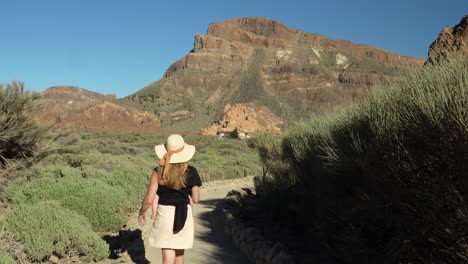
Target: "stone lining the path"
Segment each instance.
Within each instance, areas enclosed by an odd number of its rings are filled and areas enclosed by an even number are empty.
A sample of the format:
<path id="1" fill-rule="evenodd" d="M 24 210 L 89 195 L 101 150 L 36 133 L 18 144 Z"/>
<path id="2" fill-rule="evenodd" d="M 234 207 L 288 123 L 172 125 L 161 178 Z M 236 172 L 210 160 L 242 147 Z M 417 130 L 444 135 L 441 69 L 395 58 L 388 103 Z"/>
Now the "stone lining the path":
<path id="1" fill-rule="evenodd" d="M 240 190 L 233 190 L 229 192 L 220 207 L 222 214 L 222 218 L 225 233 L 244 254 L 255 264 L 294 264 L 295 262 L 293 257 L 287 252 L 287 248 L 279 242 L 273 242 L 264 238 L 260 231 L 253 227 L 249 227 L 244 224 L 239 217 L 242 213 L 242 207 L 246 200 L 253 197 L 253 193 L 250 189 L 244 188 Z"/>

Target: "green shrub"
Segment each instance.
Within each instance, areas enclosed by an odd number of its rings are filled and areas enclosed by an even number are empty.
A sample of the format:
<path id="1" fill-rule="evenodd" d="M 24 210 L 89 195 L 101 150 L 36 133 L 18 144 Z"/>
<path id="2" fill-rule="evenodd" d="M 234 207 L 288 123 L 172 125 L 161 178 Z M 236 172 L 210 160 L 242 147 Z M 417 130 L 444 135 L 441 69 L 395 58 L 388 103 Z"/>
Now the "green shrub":
<path id="1" fill-rule="evenodd" d="M 30 179 L 31 177 L 44 178 L 61 178 L 66 177 L 81 178 L 82 176 L 82 172 L 81 168 L 76 168 L 63 165 L 46 165 L 43 163 L 38 163 L 30 168 L 30 171 L 28 172 Z"/>
<path id="2" fill-rule="evenodd" d="M 16 263 L 14 259 L 11 256 L 5 255 L 0 254 L 0 263 L 3 264 L 14 264 Z"/>
<path id="3" fill-rule="evenodd" d="M 262 169 L 261 176 L 255 178 L 255 187 L 258 195 L 262 195 L 265 192 L 270 192 L 274 189 L 287 187 L 294 184 L 296 180 L 295 175 L 291 170 L 291 167 L 286 163 L 282 157 L 282 149 L 281 147 L 283 136 L 277 133 L 269 131 L 267 131 L 257 135 L 253 138 L 249 139 L 248 143 L 251 148 L 257 149 L 262 165 Z M 282 175 L 279 177 L 272 177 L 271 171 L 274 171 L 275 175 Z"/>
<path id="4" fill-rule="evenodd" d="M 126 219 L 123 217 L 126 212 L 126 210 L 129 206 L 126 194 L 122 189 L 114 186 L 110 186 L 106 184 L 96 181 L 94 185 L 93 183 L 81 186 L 81 189 L 76 189 L 69 195 L 63 198 L 61 204 L 66 208 L 73 210 L 82 215 L 85 216 L 92 225 L 95 231 L 108 231 L 115 232 L 124 226 Z"/>
<path id="5" fill-rule="evenodd" d="M 143 197 L 145 193 L 149 183 L 149 178 L 152 170 L 136 169 L 132 169 L 128 168 L 130 169 L 125 169 L 114 172 L 112 176 L 108 181 L 109 185 L 114 186 L 120 188 L 125 191 L 127 198 L 127 203 L 129 208 L 136 209 L 136 207 L 140 205 L 140 202 Z"/>
<path id="6" fill-rule="evenodd" d="M 25 180 L 21 180 L 14 182 L 8 186 L 4 194 L 3 193 L 4 199 L 10 201 L 13 205 L 32 204 L 42 200 L 59 200 L 71 194 L 73 190 L 77 189 L 78 182 L 75 179 L 65 178 L 54 179 L 56 178 L 43 177 L 26 181 Z"/>
<path id="7" fill-rule="evenodd" d="M 230 139 L 228 140 L 217 140 L 207 137 L 195 137 L 193 138 L 188 138 L 186 141 L 196 145 L 197 151 L 195 155 L 190 162 L 190 164 L 197 168 L 203 181 L 208 181 L 220 179 L 229 179 L 258 174 L 261 169 L 261 163 L 257 153 L 252 149 L 248 147 L 247 141 L 243 140 Z"/>
<path id="8" fill-rule="evenodd" d="M 125 222 L 123 216 L 126 208 L 128 208 L 127 194 L 123 189 L 117 186 L 111 186 L 106 184 L 103 180 L 65 177 L 56 179 L 52 178 L 39 178 L 24 182 L 19 182 L 7 188 L 5 197 L 12 202 L 15 208 L 24 204 L 33 204 L 42 201 L 57 201 L 63 206 L 85 216 L 92 225 L 95 231 L 115 231 L 122 227 Z"/>
<path id="9" fill-rule="evenodd" d="M 90 224 L 84 217 L 71 210 L 61 207 L 58 203 L 50 202 L 40 202 L 40 203 L 28 205 L 22 205 L 14 209 L 6 218 L 6 226 L 7 230 L 17 235 L 24 243 L 26 252 L 34 259 L 40 260 L 52 254 L 63 256 L 69 252 L 74 250 L 82 254 L 85 260 L 100 260 L 106 258 L 109 252 L 108 245 L 98 235 L 93 232 Z"/>
<path id="10" fill-rule="evenodd" d="M 367 101 L 359 105 L 355 104 L 314 117 L 308 121 L 299 123 L 287 131 L 281 143 L 281 155 L 277 154 L 278 142 L 257 142 L 265 166 L 272 162 L 288 161 L 293 176 L 288 186 L 301 186 L 282 198 L 276 205 L 287 210 L 294 226 L 310 226 L 304 234 L 321 243 L 317 246 L 344 263 L 359 262 L 384 263 L 464 263 L 468 257 L 468 226 L 466 222 L 468 211 L 468 181 L 466 165 L 468 160 L 468 59 L 461 60 L 426 67 L 422 70 L 408 75 L 390 87 L 382 88 Z M 284 178 L 284 170 L 275 168 L 269 175 L 274 182 Z M 267 200 L 278 193 L 273 188 Z M 270 210 L 277 213 L 285 210 Z M 303 212 L 312 213 L 311 217 Z"/>
<path id="11" fill-rule="evenodd" d="M 107 171 L 102 169 L 96 168 L 92 166 L 83 166 L 80 171 L 82 177 L 85 178 L 106 178 L 110 177 L 110 173 Z"/>
<path id="12" fill-rule="evenodd" d="M 25 92 L 23 84 L 19 82 L 13 82 L 4 86 L 0 83 L 0 127 L 3 127 L 0 131 L 0 180 L 3 181 L 8 177 L 12 177 L 15 171 L 24 167 L 44 157 L 46 144 L 47 128 L 40 127 L 30 115 L 34 108 L 34 101 L 39 98 L 39 93 L 33 93 Z"/>
<path id="13" fill-rule="evenodd" d="M 97 163 L 102 157 L 102 153 L 94 151 L 89 151 L 91 152 L 86 152 L 79 154 L 65 154 L 63 157 L 70 167 L 75 167 L 73 168 L 82 167 L 86 165 L 89 165 Z"/>
<path id="14" fill-rule="evenodd" d="M 14 212 L 18 213 L 23 207 L 51 203 L 83 217 L 94 232 L 115 232 L 125 224 L 125 216 L 138 208 L 147 188 L 152 166 L 156 166 L 158 161 L 153 149 L 154 145 L 164 142 L 165 138 L 148 135 L 129 135 L 106 133 L 76 133 L 57 139 L 58 151 L 30 167 L 28 171 L 23 172 L 22 177 L 10 183 L 1 195 L 2 201 L 9 203 Z M 261 167 L 260 161 L 254 150 L 248 147 L 245 141 L 236 140 L 218 141 L 204 137 L 186 138 L 186 142 L 197 145 L 197 153 L 190 164 L 197 168 L 204 181 L 218 179 L 225 179 L 257 174 Z M 33 228 L 24 230 L 23 236 L 34 236 L 26 232 L 33 232 Z M 29 209 L 34 216 L 37 212 Z M 66 228 L 74 228 L 71 224 Z M 55 240 L 59 243 L 63 244 L 61 240 Z"/>

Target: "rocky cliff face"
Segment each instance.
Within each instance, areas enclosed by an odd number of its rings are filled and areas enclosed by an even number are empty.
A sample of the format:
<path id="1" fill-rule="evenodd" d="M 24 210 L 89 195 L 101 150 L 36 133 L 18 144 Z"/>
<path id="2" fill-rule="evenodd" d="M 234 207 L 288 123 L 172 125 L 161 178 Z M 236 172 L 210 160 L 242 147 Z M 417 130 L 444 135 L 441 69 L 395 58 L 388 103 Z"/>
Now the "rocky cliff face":
<path id="1" fill-rule="evenodd" d="M 468 57 L 468 15 L 465 15 L 461 20 L 459 24 L 453 27 L 449 28 L 444 28 L 441 32 L 438 37 L 431 45 L 429 49 L 429 53 L 427 62 L 431 63 L 445 59 L 449 59 L 454 56 Z"/>
<path id="2" fill-rule="evenodd" d="M 224 108 L 223 113 L 218 120 L 214 121 L 211 125 L 206 128 L 202 129 L 202 134 L 213 136 L 222 133 L 229 134 L 237 128 L 239 132 L 246 133 L 253 133 L 266 130 L 275 131 L 280 131 L 280 127 L 283 123 L 282 119 L 271 112 L 268 108 L 264 107 L 257 108 L 257 106 L 253 103 L 248 103 L 246 104 L 234 104 L 236 105 L 227 104 Z"/>
<path id="3" fill-rule="evenodd" d="M 210 24 L 207 35 L 196 34 L 194 42 L 194 47 L 192 51 L 169 67 L 162 79 L 149 85 L 136 93 L 122 100 L 123 103 L 136 106 L 158 115 L 166 126 L 198 131 L 218 119 L 227 104 L 253 104 L 255 109 L 266 108 L 279 117 L 293 119 L 354 98 L 362 98 L 371 85 L 392 82 L 402 71 L 421 66 L 424 61 L 417 58 L 402 56 L 368 45 L 355 44 L 344 40 L 333 40 L 323 36 L 289 28 L 279 22 L 266 19 L 248 17 Z M 191 118 L 175 119 L 170 116 L 179 111 L 187 111 L 194 114 Z"/>
<path id="4" fill-rule="evenodd" d="M 131 107 L 126 107 L 119 105 L 114 95 L 104 95 L 71 86 L 56 86 L 48 89 L 42 93 L 42 97 L 38 102 L 41 106 L 39 111 L 35 113 L 36 117 L 43 123 L 49 123 L 54 124 L 58 127 L 68 127 L 74 129 L 88 131 L 136 132 L 152 133 L 157 132 L 160 126 L 160 120 L 150 113 L 144 112 Z"/>

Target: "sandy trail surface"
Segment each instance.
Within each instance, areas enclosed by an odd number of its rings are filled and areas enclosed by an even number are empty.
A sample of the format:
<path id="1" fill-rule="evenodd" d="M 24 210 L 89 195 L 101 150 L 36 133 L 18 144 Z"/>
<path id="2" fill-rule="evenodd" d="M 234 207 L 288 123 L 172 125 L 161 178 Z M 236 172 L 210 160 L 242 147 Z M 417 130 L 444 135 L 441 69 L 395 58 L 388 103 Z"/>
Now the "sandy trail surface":
<path id="1" fill-rule="evenodd" d="M 190 264 L 218 263 L 237 264 L 251 263 L 232 242 L 230 239 L 225 236 L 221 220 L 221 216 L 219 210 L 215 210 L 218 204 L 226 195 L 231 190 L 240 188 L 253 186 L 253 181 L 251 177 L 248 177 L 239 179 L 205 182 L 200 191 L 201 202 L 194 206 L 195 226 L 195 233 L 194 248 L 185 251 L 185 263 Z M 149 217 L 151 209 L 149 209 L 146 218 L 147 222 L 144 226 L 140 226 L 137 222 L 137 212 L 131 216 L 127 224 L 127 230 L 141 230 L 141 236 L 140 245 L 134 245 L 129 248 L 123 262 L 128 263 L 162 263 L 161 250 L 157 248 L 151 248 L 148 244 L 148 238 L 153 222 Z"/>

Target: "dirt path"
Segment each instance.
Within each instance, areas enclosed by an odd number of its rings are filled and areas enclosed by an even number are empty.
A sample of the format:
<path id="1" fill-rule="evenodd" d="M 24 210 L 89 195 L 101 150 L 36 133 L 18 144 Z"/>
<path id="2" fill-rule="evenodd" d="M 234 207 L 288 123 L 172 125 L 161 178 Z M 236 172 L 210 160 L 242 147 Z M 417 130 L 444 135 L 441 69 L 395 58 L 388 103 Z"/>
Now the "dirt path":
<path id="1" fill-rule="evenodd" d="M 230 240 L 224 236 L 222 222 L 221 224 L 219 211 L 215 210 L 216 206 L 226 195 L 230 190 L 243 187 L 252 187 L 252 178 L 249 177 L 240 179 L 208 182 L 201 189 L 201 202 L 194 207 L 195 223 L 195 235 L 194 248 L 186 251 L 185 256 L 185 263 L 190 264 L 194 263 L 198 264 L 211 263 L 209 264 L 222 263 L 230 264 L 245 263 L 251 263 Z M 154 248 L 150 248 L 147 243 L 147 240 L 153 221 L 147 217 L 147 223 L 143 226 L 139 226 L 137 222 L 137 212 L 130 217 L 126 228 L 133 232 L 141 230 L 141 239 L 137 240 L 133 245 L 129 245 L 128 254 L 124 254 L 123 259 L 126 263 L 162 263 L 160 249 Z"/>

